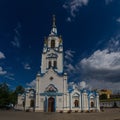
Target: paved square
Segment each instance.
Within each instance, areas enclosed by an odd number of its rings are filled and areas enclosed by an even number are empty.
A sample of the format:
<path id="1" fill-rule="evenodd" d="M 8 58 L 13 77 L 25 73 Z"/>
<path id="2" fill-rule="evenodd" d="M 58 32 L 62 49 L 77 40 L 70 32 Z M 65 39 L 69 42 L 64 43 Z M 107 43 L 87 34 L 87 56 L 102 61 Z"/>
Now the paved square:
<path id="1" fill-rule="evenodd" d="M 118 109 L 105 109 L 105 111 L 104 112 L 92 113 L 42 113 L 28 112 L 12 111 L 0 111 L 0 120 L 120 120 L 120 108 Z"/>

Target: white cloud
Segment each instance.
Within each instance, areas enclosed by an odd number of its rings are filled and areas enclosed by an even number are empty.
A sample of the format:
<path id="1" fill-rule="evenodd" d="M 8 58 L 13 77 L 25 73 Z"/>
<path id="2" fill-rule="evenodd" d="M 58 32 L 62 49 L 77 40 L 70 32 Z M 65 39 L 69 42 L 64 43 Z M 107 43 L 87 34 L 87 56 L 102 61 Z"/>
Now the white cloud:
<path id="1" fill-rule="evenodd" d="M 87 67 L 88 68 L 89 66 L 89 69 L 104 70 L 102 69 L 107 70 L 116 70 L 120 69 L 120 52 L 109 52 L 109 50 L 107 49 L 103 50 L 98 50 L 93 53 L 93 55 L 92 55 L 88 58 L 84 58 L 81 62 L 82 67 L 83 69 Z"/>
<path id="2" fill-rule="evenodd" d="M 76 83 L 73 82 L 70 82 L 69 81 L 68 86 L 72 86 Z"/>
<path id="3" fill-rule="evenodd" d="M 88 86 L 85 81 L 80 81 L 82 82 L 78 83 L 78 87 L 81 89 L 87 88 Z"/>
<path id="4" fill-rule="evenodd" d="M 82 89 L 87 88 L 91 89 L 89 88 L 91 87 L 87 85 L 85 81 L 82 81 L 78 83 L 70 82 L 68 83 L 68 87 L 69 89 L 74 88 Z"/>
<path id="5" fill-rule="evenodd" d="M 66 65 L 68 64 L 65 65 L 66 69 L 65 68 L 66 72 L 72 74 L 74 71 L 75 73 L 75 67 L 71 64 Z"/>
<path id="6" fill-rule="evenodd" d="M 5 59 L 5 57 L 4 52 L 3 54 L 0 50 L 0 59 Z"/>
<path id="7" fill-rule="evenodd" d="M 87 6 L 88 4 L 91 0 L 65 0 L 65 3 L 63 4 L 63 8 L 67 10 L 71 15 L 73 17 L 75 17 L 77 12 L 79 12 L 79 9 L 84 6 Z M 104 0 L 106 5 L 108 5 L 114 1 L 115 0 Z M 69 16 L 67 19 L 68 22 L 71 22 L 71 18 Z"/>
<path id="8" fill-rule="evenodd" d="M 14 36 L 14 40 L 12 41 L 11 42 L 12 45 L 18 48 L 20 48 L 20 46 L 21 34 L 20 35 L 21 24 L 19 22 L 14 30 L 15 35 Z"/>
<path id="9" fill-rule="evenodd" d="M 25 64 L 24 65 L 24 69 L 29 70 L 31 69 L 30 65 L 27 63 Z"/>
<path id="10" fill-rule="evenodd" d="M 110 51 L 115 51 L 113 52 L 118 51 L 120 51 L 120 34 L 116 35 L 116 36 L 111 38 L 109 41 L 107 46 Z"/>
<path id="11" fill-rule="evenodd" d="M 18 36 L 14 36 L 14 41 L 11 41 L 12 45 L 18 48 L 20 47 L 20 43 L 18 38 L 16 37 Z"/>
<path id="12" fill-rule="evenodd" d="M 69 22 L 71 22 L 72 21 L 70 17 L 68 17 L 67 20 Z"/>
<path id="13" fill-rule="evenodd" d="M 14 75 L 14 74 L 6 72 L 8 73 L 5 75 L 5 79 L 6 78 L 10 80 L 15 80 Z"/>
<path id="14" fill-rule="evenodd" d="M 86 6 L 88 4 L 89 0 L 68 0 L 64 3 L 63 8 L 64 8 L 68 10 L 70 10 L 70 12 L 73 18 L 74 17 L 76 16 L 75 13 L 80 10 L 78 9 L 83 6 Z"/>
<path id="15" fill-rule="evenodd" d="M 70 76 L 71 73 L 76 71 L 74 66 L 71 64 L 73 61 L 75 51 L 70 50 L 66 50 L 65 53 L 65 61 L 64 62 L 65 70 Z"/>
<path id="16" fill-rule="evenodd" d="M 65 59 L 71 61 L 72 63 L 74 55 L 75 51 L 70 50 L 66 50 L 65 53 Z"/>
<path id="17" fill-rule="evenodd" d="M 36 80 L 33 80 L 32 82 L 25 84 L 28 86 L 32 88 L 35 88 L 36 86 Z"/>
<path id="18" fill-rule="evenodd" d="M 4 75 L 8 72 L 6 71 L 4 71 L 2 67 L 0 67 L 0 75 Z"/>
<path id="19" fill-rule="evenodd" d="M 73 82 L 69 82 L 68 85 L 68 89 L 72 89 L 73 87 L 73 89 L 78 88 L 77 84 L 76 84 Z"/>
<path id="20" fill-rule="evenodd" d="M 120 23 L 120 17 L 118 18 L 117 19 L 116 21 Z"/>

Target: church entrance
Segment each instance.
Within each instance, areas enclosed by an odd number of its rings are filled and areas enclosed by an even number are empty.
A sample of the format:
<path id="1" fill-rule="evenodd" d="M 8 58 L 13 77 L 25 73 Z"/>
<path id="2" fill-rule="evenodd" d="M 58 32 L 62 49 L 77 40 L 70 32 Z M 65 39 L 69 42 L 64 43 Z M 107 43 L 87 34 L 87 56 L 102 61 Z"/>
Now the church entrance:
<path id="1" fill-rule="evenodd" d="M 55 103 L 55 99 L 52 97 L 51 96 L 48 100 L 48 112 L 55 112 L 55 107 L 54 109 Z"/>

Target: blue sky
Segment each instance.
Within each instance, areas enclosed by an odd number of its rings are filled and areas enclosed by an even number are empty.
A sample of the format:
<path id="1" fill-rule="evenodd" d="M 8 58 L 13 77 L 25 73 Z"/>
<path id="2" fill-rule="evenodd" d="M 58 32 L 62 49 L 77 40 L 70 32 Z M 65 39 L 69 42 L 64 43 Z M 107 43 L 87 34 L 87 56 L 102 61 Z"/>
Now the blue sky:
<path id="1" fill-rule="evenodd" d="M 87 85 L 93 88 L 105 89 L 120 90 L 120 30 L 120 0 L 33 0 L 1 0 L 0 3 L 0 82 L 6 81 L 13 90 L 17 85 L 22 85 L 25 87 L 32 86 L 35 82 L 36 73 L 40 70 L 41 58 L 41 54 L 43 45 L 44 37 L 49 35 L 52 25 L 52 15 L 55 14 L 56 16 L 56 23 L 59 35 L 62 35 L 64 46 L 64 52 L 65 60 L 64 58 L 65 71 L 67 71 L 69 76 L 69 82 L 73 82 L 78 83 L 82 81 L 85 81 Z"/>

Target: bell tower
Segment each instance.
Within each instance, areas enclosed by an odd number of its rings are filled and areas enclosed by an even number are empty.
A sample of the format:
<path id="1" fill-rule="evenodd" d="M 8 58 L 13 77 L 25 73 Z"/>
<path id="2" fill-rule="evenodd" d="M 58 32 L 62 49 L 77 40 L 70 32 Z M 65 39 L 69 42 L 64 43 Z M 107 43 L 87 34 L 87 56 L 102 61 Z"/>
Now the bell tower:
<path id="1" fill-rule="evenodd" d="M 53 22 L 51 31 L 49 35 L 49 36 L 44 38 L 44 45 L 42 54 L 41 67 L 41 73 L 44 73 L 42 74 L 46 73 L 51 67 L 55 72 L 59 73 L 63 73 L 63 45 L 61 36 L 58 36 L 57 32 L 56 21 L 55 15 L 53 15 Z"/>

